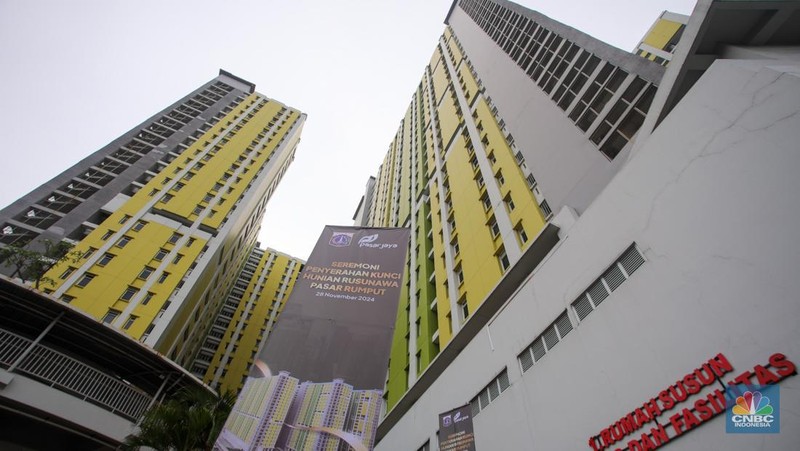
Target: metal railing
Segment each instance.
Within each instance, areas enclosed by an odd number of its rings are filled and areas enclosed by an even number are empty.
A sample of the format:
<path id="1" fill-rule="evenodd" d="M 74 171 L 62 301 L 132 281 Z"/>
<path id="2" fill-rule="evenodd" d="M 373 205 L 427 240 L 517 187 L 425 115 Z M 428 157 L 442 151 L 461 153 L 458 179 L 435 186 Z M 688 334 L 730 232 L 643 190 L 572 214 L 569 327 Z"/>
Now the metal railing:
<path id="1" fill-rule="evenodd" d="M 111 375 L 105 373 L 74 358 L 36 343 L 28 354 L 16 365 L 14 372 L 27 375 L 50 386 L 72 394 L 79 398 L 92 403 L 134 422 L 141 417 L 153 398 L 135 387 Z M 7 368 L 14 364 L 27 348 L 32 346 L 33 341 L 0 328 L 0 366 Z"/>

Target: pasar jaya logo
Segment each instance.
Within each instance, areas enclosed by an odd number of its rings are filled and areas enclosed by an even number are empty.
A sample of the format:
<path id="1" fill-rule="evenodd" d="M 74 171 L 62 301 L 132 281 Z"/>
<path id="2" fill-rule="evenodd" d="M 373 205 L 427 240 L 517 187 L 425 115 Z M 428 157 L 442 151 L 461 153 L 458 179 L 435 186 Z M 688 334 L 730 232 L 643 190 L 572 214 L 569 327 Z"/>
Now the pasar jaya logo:
<path id="1" fill-rule="evenodd" d="M 358 241 L 358 247 L 366 247 L 374 249 L 393 249 L 397 247 L 397 243 L 376 243 L 378 240 L 378 235 L 377 233 L 373 235 L 369 235 L 361 237 Z"/>
<path id="2" fill-rule="evenodd" d="M 359 239 L 359 244 L 362 245 L 375 242 L 378 238 L 379 236 L 378 234 L 375 234 L 371 235 L 365 236 Z"/>
<path id="3" fill-rule="evenodd" d="M 728 413 L 727 432 L 740 433 L 777 433 L 779 429 L 779 420 L 777 407 L 764 392 L 769 390 L 777 402 L 779 394 L 777 386 L 765 386 L 758 390 L 749 389 L 740 395 L 735 397 L 735 402 L 730 408 Z"/>
<path id="4" fill-rule="evenodd" d="M 374 234 L 365 236 L 364 236 L 358 240 L 359 247 L 363 247 L 381 249 L 389 249 L 396 248 L 399 246 L 395 243 L 376 243 L 379 237 L 379 234 Z"/>

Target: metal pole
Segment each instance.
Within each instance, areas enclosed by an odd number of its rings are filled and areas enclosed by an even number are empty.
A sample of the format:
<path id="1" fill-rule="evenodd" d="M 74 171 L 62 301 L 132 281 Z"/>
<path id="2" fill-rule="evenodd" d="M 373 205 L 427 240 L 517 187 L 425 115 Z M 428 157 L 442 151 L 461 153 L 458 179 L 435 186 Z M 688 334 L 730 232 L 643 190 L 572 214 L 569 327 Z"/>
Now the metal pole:
<path id="1" fill-rule="evenodd" d="M 13 372 L 16 368 L 23 360 L 39 343 L 49 332 L 60 319 L 65 314 L 63 310 L 39 335 L 23 352 L 9 367 L 7 370 L 9 372 Z"/>
<path id="2" fill-rule="evenodd" d="M 149 411 L 157 401 L 161 393 L 165 387 L 170 378 L 171 374 L 167 374 L 164 379 L 164 380 L 154 396 L 152 398 L 144 412 Z M 139 426 L 144 416 L 143 414 L 136 422 L 136 426 Z"/>

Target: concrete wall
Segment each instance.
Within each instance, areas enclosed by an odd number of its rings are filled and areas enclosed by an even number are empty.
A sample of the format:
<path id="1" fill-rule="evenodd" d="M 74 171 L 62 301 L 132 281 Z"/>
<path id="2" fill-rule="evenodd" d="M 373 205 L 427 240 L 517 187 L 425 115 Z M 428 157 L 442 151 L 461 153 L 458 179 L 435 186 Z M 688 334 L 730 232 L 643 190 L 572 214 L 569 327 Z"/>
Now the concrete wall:
<path id="1" fill-rule="evenodd" d="M 11 377 L 7 386 L 0 388 L 0 395 L 3 399 L 0 404 L 18 403 L 24 406 L 24 410 L 28 412 L 44 424 L 55 424 L 72 433 L 96 438 L 98 443 L 122 443 L 126 437 L 134 432 L 135 425 L 131 421 L 70 394 L 34 380 L 20 374 L 11 374 L 0 368 L 0 374 Z M 11 430 L 1 434 L 6 439 L 12 438 L 12 444 L 14 434 Z M 40 425 L 36 429 L 40 432 L 45 430 L 46 426 Z"/>
<path id="2" fill-rule="evenodd" d="M 455 8 L 449 16 L 448 21 L 481 79 L 485 88 L 506 124 L 507 129 L 513 136 L 517 147 L 522 153 L 552 211 L 558 211 L 563 206 L 569 206 L 582 213 L 624 163 L 627 158 L 628 149 L 623 150 L 614 160 L 609 160 L 567 116 L 487 34 L 460 8 Z M 662 70 L 644 59 L 622 51 L 580 32 L 541 15 L 509 3 L 508 7 L 524 15 L 533 17 L 536 21 L 605 60 L 610 61 L 629 72 L 641 75 L 644 79 L 658 82 Z"/>
<path id="3" fill-rule="evenodd" d="M 584 213 L 561 242 L 481 334 L 477 336 L 377 446 L 378 450 L 417 449 L 427 440 L 436 443 L 437 414 L 468 402 L 506 366 L 512 386 L 474 418 L 477 449 L 534 450 L 589 449 L 587 440 L 721 351 L 729 359 L 735 370 L 722 378 L 727 381 L 780 352 L 796 363 L 800 362 L 799 300 L 800 241 L 796 231 L 800 218 L 800 182 L 795 174 L 800 166 L 800 85 L 800 66 L 790 61 L 717 61 Z M 648 261 L 579 325 L 573 311 L 569 311 L 575 330 L 523 375 L 516 357 L 634 241 Z M 726 434 L 724 414 L 716 417 L 669 443 L 665 449 L 795 449 L 800 440 L 800 419 L 796 407 L 800 402 L 800 379 L 792 375 L 780 383 L 782 412 L 780 435 Z M 708 389 L 658 419 L 661 423 L 705 393 Z"/>

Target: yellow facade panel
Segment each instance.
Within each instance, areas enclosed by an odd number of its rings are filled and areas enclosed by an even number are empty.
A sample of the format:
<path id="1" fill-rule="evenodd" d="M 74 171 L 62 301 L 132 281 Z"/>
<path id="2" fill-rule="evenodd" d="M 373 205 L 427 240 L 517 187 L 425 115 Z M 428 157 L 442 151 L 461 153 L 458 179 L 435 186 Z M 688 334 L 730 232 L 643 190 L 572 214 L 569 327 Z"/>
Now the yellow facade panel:
<path id="1" fill-rule="evenodd" d="M 478 187 L 464 137 L 459 136 L 449 154 L 447 164 L 452 196 L 453 213 L 458 234 L 458 248 L 460 259 L 460 267 L 465 281 L 460 289 L 460 293 L 466 293 L 470 311 L 474 311 L 490 290 L 501 274 L 498 265 L 486 265 L 487 261 L 494 261 L 494 245 L 490 229 L 486 223 L 486 213 L 482 204 L 479 200 L 483 191 Z"/>
<path id="2" fill-rule="evenodd" d="M 457 70 L 464 95 L 468 102 L 472 102 L 479 89 L 478 85 L 474 77 L 466 60 L 463 59 Z"/>
<path id="3" fill-rule="evenodd" d="M 452 35 L 447 38 L 446 44 L 452 56 L 452 62 L 456 68 L 463 59 L 463 55 L 461 51 L 458 47 L 457 43 Z M 449 33 L 448 29 L 445 34 Z"/>
<path id="4" fill-rule="evenodd" d="M 452 87 L 447 89 L 447 94 L 440 104 L 437 110 L 442 141 L 442 145 L 446 146 L 462 121 L 462 119 L 458 112 L 456 100 L 453 97 Z"/>
<path id="5" fill-rule="evenodd" d="M 437 67 L 441 62 L 441 55 L 440 51 L 438 47 L 437 46 L 431 57 L 429 63 L 428 67 L 429 67 L 431 72 L 433 73 L 437 68 Z"/>
<path id="6" fill-rule="evenodd" d="M 681 23 L 668 20 L 662 18 L 656 22 L 649 33 L 643 38 L 643 43 L 659 49 L 664 50 L 669 42 L 683 25 Z"/>
<path id="7" fill-rule="evenodd" d="M 447 69 L 443 61 L 441 64 L 436 65 L 435 70 L 432 70 L 432 83 L 434 99 L 435 103 L 438 105 L 444 95 L 449 83 L 447 75 L 446 76 Z"/>

